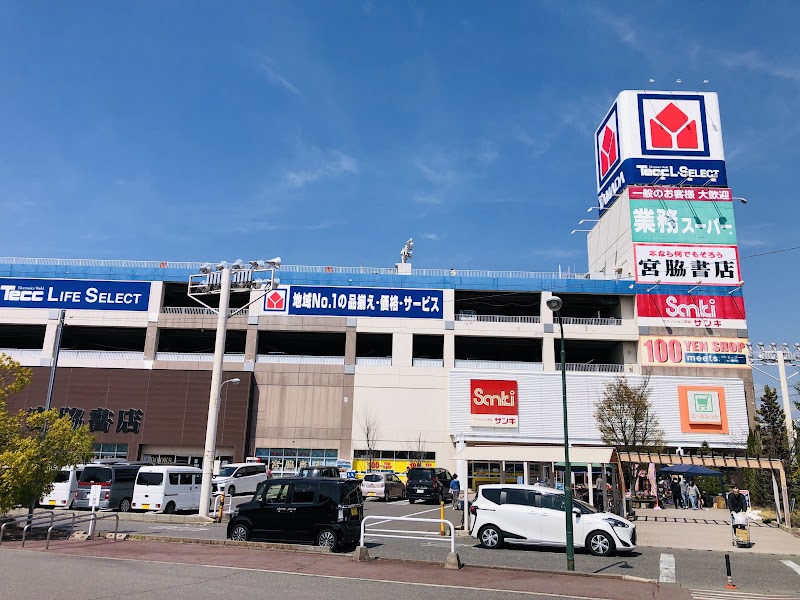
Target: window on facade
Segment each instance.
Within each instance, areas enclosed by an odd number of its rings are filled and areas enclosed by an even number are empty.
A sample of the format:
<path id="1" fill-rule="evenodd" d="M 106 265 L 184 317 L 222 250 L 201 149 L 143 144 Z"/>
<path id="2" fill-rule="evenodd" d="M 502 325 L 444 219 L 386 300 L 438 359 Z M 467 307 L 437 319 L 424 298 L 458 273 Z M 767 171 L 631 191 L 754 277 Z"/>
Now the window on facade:
<path id="1" fill-rule="evenodd" d="M 110 458 L 120 458 L 122 459 L 127 458 L 128 452 L 128 444 L 103 444 L 95 443 L 92 447 L 95 459 Z"/>
<path id="2" fill-rule="evenodd" d="M 0 325 L 0 348 L 17 349 L 40 349 L 43 347 L 46 325 Z"/>
<path id="3" fill-rule="evenodd" d="M 72 326 L 68 325 L 63 328 L 61 348 L 71 350 L 123 351 L 144 352 L 146 328 Z"/>

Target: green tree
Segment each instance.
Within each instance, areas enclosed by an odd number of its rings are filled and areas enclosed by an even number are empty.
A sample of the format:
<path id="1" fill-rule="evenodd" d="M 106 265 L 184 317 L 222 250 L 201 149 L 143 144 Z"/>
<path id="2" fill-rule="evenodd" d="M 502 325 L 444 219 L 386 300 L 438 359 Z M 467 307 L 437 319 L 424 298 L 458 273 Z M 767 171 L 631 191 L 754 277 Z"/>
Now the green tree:
<path id="1" fill-rule="evenodd" d="M 751 502 L 754 506 L 766 506 L 769 504 L 771 495 L 771 480 L 768 474 L 759 469 L 744 469 L 743 478 L 743 488 L 749 491 Z M 747 456 L 761 456 L 763 452 L 758 428 L 750 429 L 747 442 Z"/>
<path id="2" fill-rule="evenodd" d="M 67 416 L 60 418 L 57 410 L 29 414 L 22 411 L 15 414 L 9 413 L 6 399 L 24 389 L 30 381 L 31 371 L 4 354 L 0 354 L 0 515 L 16 505 L 28 505 L 31 501 L 39 498 L 51 489 L 54 477 L 61 468 L 91 460 L 93 437 L 86 425 L 74 429 L 71 419 Z"/>
<path id="3" fill-rule="evenodd" d="M 760 405 L 757 411 L 756 419 L 763 453 L 771 457 L 781 459 L 787 467 L 792 463 L 789 450 L 789 437 L 786 428 L 785 413 L 779 401 L 776 389 L 766 385 L 760 400 Z"/>

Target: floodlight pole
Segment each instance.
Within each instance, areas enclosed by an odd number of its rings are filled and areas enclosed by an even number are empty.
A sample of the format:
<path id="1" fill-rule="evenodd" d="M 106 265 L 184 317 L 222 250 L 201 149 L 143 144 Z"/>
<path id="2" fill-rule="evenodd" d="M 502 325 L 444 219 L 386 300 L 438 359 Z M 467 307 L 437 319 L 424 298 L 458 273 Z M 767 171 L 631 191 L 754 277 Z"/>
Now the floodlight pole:
<path id="1" fill-rule="evenodd" d="M 203 460 L 200 502 L 199 515 L 208 518 L 211 493 L 211 480 L 213 476 L 213 466 L 215 455 L 215 451 L 223 365 L 230 298 L 231 282 L 231 270 L 229 265 L 225 264 L 221 271 L 220 292 L 214 356 L 204 453 Z"/>
<path id="2" fill-rule="evenodd" d="M 568 571 L 575 571 L 574 552 L 574 547 L 572 503 L 572 494 L 571 483 L 572 475 L 569 454 L 568 421 L 567 395 L 566 374 L 566 361 L 565 346 L 562 315 L 561 317 L 560 310 L 555 313 L 559 320 L 561 344 L 561 351 L 560 355 L 561 363 L 562 395 L 563 425 L 564 433 L 565 471 L 565 480 L 564 484 L 565 496 L 566 530 L 566 545 L 567 567 Z"/>

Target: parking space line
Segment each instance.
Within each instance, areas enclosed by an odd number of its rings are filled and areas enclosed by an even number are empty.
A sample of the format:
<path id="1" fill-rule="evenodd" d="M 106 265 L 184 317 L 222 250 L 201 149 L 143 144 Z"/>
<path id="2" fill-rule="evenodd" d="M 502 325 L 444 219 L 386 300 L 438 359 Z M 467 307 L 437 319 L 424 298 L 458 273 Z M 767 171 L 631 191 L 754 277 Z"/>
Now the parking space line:
<path id="1" fill-rule="evenodd" d="M 417 516 L 423 514 L 431 512 L 439 512 L 440 508 L 435 508 L 422 511 L 405 515 L 399 515 L 397 516 L 410 517 Z M 369 528 L 372 526 L 383 524 L 391 521 L 391 518 L 384 521 L 378 521 L 371 523 L 365 527 L 366 531 L 369 531 Z"/>
<path id="2" fill-rule="evenodd" d="M 800 575 L 800 565 L 799 565 L 793 561 L 789 560 L 781 560 L 782 563 Z"/>
<path id="3" fill-rule="evenodd" d="M 660 556 L 660 568 L 659 583 L 676 583 L 675 564 L 675 558 L 673 554 L 668 554 L 662 553 Z"/>

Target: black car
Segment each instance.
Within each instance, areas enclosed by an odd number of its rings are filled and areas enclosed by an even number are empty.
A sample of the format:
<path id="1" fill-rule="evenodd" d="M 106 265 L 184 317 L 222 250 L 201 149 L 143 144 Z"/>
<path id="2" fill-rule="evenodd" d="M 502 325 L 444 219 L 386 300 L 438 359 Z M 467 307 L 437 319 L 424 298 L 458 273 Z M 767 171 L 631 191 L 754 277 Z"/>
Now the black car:
<path id="1" fill-rule="evenodd" d="M 451 474 L 444 468 L 426 467 L 415 467 L 408 470 L 406 487 L 409 503 L 413 504 L 417 500 L 432 500 L 436 502 L 444 501 L 444 499 L 452 499 L 452 493 L 450 490 L 450 484 L 453 478 Z"/>
<path id="2" fill-rule="evenodd" d="M 298 473 L 298 477 L 332 477 L 336 478 L 341 476 L 340 475 L 338 467 L 332 466 L 314 466 L 310 467 L 302 467 Z"/>
<path id="3" fill-rule="evenodd" d="M 335 478 L 281 478 L 268 480 L 261 483 L 251 501 L 240 505 L 233 511 L 227 530 L 228 538 L 237 541 L 260 539 L 285 542 L 312 542 L 316 545 L 336 548 L 348 545 L 356 545 L 359 541 L 361 523 L 363 519 L 363 502 L 358 481 Z"/>

